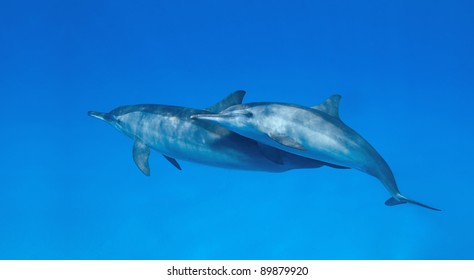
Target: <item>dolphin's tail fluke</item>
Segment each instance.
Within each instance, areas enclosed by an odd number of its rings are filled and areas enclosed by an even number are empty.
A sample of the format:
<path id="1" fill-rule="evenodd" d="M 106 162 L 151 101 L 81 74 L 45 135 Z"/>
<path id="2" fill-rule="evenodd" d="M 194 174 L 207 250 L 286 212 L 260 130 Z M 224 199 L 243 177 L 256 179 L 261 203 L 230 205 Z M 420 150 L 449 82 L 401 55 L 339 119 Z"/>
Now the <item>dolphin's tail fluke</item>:
<path id="1" fill-rule="evenodd" d="M 424 204 L 410 199 L 400 194 L 398 194 L 397 197 L 398 198 L 392 197 L 385 202 L 386 205 L 388 206 L 392 206 L 400 204 L 408 203 L 413 204 L 426 208 L 437 211 L 441 211 L 441 210 Z"/>

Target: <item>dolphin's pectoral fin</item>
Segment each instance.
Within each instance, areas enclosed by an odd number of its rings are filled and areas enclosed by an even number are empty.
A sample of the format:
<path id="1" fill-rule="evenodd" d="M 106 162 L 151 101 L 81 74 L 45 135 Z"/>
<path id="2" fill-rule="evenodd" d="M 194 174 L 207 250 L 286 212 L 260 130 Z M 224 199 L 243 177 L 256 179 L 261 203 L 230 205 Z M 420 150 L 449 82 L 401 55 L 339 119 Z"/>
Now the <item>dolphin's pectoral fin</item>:
<path id="1" fill-rule="evenodd" d="M 441 210 L 424 204 L 410 199 L 400 194 L 397 195 L 398 200 L 393 197 L 392 197 L 385 202 L 386 205 L 388 206 L 392 206 L 400 204 L 408 203 L 413 204 L 426 208 L 437 211 L 441 211 Z"/>
<path id="2" fill-rule="evenodd" d="M 174 166 L 179 170 L 183 170 L 182 169 L 179 164 L 176 160 L 176 159 L 169 157 L 163 154 L 164 157 Z"/>
<path id="3" fill-rule="evenodd" d="M 322 103 L 316 106 L 313 106 L 312 108 L 326 113 L 334 117 L 339 118 L 339 104 L 341 97 L 340 95 L 333 95 L 328 98 Z"/>
<path id="4" fill-rule="evenodd" d="M 283 152 L 282 151 L 276 148 L 257 142 L 259 149 L 266 158 L 277 164 L 282 165 L 284 164 L 281 152 Z"/>
<path id="5" fill-rule="evenodd" d="M 151 175 L 150 174 L 150 170 L 148 161 L 150 153 L 150 148 L 140 140 L 136 139 L 134 143 L 133 150 L 133 159 L 136 164 L 141 171 L 147 176 Z"/>
<path id="6" fill-rule="evenodd" d="M 282 145 L 296 149 L 301 150 L 306 150 L 306 149 L 303 145 L 292 138 L 288 136 L 279 134 L 273 134 L 269 133 L 268 136 L 275 141 Z"/>
<path id="7" fill-rule="evenodd" d="M 205 109 L 206 110 L 214 113 L 218 113 L 226 109 L 231 106 L 241 104 L 244 96 L 246 92 L 242 90 L 239 90 L 227 96 L 219 102 Z"/>

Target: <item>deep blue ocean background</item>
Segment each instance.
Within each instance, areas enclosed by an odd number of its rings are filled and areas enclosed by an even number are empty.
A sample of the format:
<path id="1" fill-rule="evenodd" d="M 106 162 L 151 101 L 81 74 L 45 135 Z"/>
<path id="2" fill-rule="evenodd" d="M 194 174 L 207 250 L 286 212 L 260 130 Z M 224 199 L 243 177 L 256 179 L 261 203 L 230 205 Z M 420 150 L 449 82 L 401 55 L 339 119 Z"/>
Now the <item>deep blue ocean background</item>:
<path id="1" fill-rule="evenodd" d="M 473 159 L 474 125 L 474 3 L 467 1 L 240 1 L 0 1 L 0 115 L 1 127 L 0 160 L 0 259 L 474 259 Z M 308 106 L 316 105 L 332 94 L 342 94 L 340 113 L 342 120 L 357 131 L 375 147 L 391 166 L 403 194 L 443 210 L 436 212 L 412 205 L 388 207 L 383 204 L 390 196 L 378 180 L 358 171 L 329 169 L 297 170 L 277 174 L 223 169 L 180 161 L 183 171 L 176 170 L 158 152 L 151 152 L 151 177 L 143 176 L 132 160 L 132 141 L 105 123 L 87 116 L 89 110 L 108 111 L 120 105 L 150 103 L 205 108 L 237 89 L 247 90 L 245 102 L 262 101 L 288 102 Z"/>

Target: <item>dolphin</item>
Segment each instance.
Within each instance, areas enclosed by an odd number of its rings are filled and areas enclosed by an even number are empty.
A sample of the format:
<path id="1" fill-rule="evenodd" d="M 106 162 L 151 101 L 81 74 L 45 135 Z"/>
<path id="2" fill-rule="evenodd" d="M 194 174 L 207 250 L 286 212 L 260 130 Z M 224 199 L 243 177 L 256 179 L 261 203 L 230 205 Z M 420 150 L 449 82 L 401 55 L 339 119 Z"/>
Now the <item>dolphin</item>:
<path id="1" fill-rule="evenodd" d="M 393 174 L 388 164 L 370 144 L 356 132 L 341 121 L 339 117 L 339 108 L 340 95 L 333 95 L 319 105 L 311 108 L 285 103 L 276 103 L 262 102 L 234 105 L 217 114 L 197 114 L 190 117 L 194 119 L 205 120 L 211 123 L 220 125 L 235 132 L 264 144 L 301 156 L 343 167 L 352 168 L 359 170 L 375 177 L 380 180 L 392 196 L 384 203 L 389 206 L 406 203 L 410 203 L 434 210 L 440 210 L 407 198 L 400 193 Z"/>
<path id="2" fill-rule="evenodd" d="M 241 104 L 245 91 L 236 91 L 214 105 L 204 110 L 175 106 L 147 104 L 124 106 L 119 107 L 107 113 L 89 111 L 87 115 L 103 120 L 134 140 L 133 151 L 133 160 L 145 176 L 150 176 L 149 159 L 151 149 L 158 151 L 173 165 L 181 171 L 181 167 L 176 158 L 219 167 L 248 170 L 275 172 L 281 172 L 298 168 L 318 168 L 326 165 L 335 168 L 345 168 L 336 165 L 302 157 L 276 149 L 241 136 L 221 126 L 208 123 L 208 122 L 190 118 L 191 115 L 219 112 L 232 105 Z"/>

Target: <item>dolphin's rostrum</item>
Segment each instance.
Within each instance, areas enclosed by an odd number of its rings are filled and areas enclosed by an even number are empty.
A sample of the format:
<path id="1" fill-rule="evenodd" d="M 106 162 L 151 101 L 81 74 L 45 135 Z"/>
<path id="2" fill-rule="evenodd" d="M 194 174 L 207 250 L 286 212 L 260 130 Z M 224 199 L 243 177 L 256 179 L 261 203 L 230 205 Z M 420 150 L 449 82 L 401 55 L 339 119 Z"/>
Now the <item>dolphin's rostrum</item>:
<path id="1" fill-rule="evenodd" d="M 190 117 L 194 119 L 205 120 L 211 123 L 220 125 L 241 135 L 255 140 L 261 143 L 301 156 L 340 166 L 357 169 L 378 178 L 383 184 L 392 196 L 385 204 L 390 206 L 405 203 L 414 204 L 434 210 L 440 210 L 407 198 L 400 193 L 391 169 L 386 162 L 370 144 L 356 132 L 341 121 L 339 117 L 338 107 L 340 99 L 340 95 L 333 95 L 321 104 L 312 108 L 286 103 L 275 103 L 263 102 L 234 105 L 217 114 L 198 114 Z"/>

